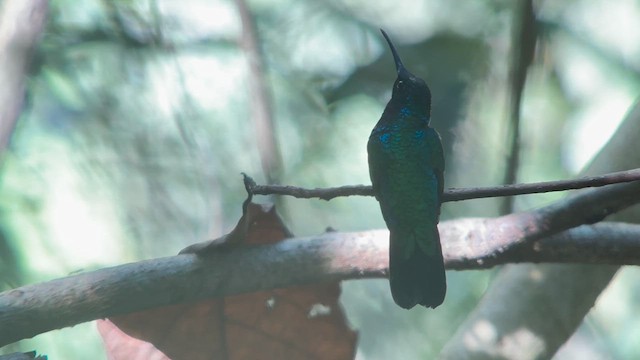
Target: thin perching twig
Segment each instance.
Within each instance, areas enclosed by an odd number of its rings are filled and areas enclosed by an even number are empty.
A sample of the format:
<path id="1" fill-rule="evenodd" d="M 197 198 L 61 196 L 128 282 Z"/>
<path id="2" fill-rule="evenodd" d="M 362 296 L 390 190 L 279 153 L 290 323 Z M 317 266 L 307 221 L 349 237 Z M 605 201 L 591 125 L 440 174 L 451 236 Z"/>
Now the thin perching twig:
<path id="1" fill-rule="evenodd" d="M 640 168 L 631 170 L 577 179 L 518 184 L 490 187 L 464 188 L 451 188 L 446 190 L 443 195 L 443 202 L 457 201 L 482 198 L 530 194 L 579 189 L 590 187 L 599 187 L 612 184 L 636 181 L 640 181 Z M 316 198 L 328 201 L 336 197 L 355 196 L 373 196 L 372 186 L 364 185 L 352 185 L 330 188 L 323 188 L 307 189 L 293 186 L 275 185 L 257 185 L 253 180 L 249 178 L 251 193 L 258 195 L 283 195 L 306 199 Z"/>

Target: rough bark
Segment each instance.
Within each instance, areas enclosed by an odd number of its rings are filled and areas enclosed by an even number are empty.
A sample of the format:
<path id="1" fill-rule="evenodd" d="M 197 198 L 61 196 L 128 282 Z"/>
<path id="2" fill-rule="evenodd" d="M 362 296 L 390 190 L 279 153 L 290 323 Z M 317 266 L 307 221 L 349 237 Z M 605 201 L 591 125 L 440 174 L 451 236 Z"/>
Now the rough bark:
<path id="1" fill-rule="evenodd" d="M 386 276 L 388 255 L 388 233 L 385 229 L 354 233 L 328 233 L 315 237 L 290 239 L 274 245 L 237 248 L 214 253 L 204 258 L 189 254 L 143 261 L 75 275 L 38 284 L 30 285 L 0 293 L 0 347 L 10 343 L 48 331 L 95 319 L 108 317 L 155 307 L 198 300 L 203 298 L 237 294 L 304 284 Z M 540 240 L 521 243 L 504 252 L 497 252 L 487 261 L 486 248 L 503 248 L 500 238 L 518 238 L 518 231 L 512 235 L 492 219 L 464 219 L 441 223 L 444 243 L 452 244 L 444 249 L 445 263 L 448 268 L 460 269 L 480 269 L 511 262 L 580 262 L 614 264 L 640 264 L 640 225 L 614 224 L 605 223 L 578 227 Z M 479 257 L 472 256 L 475 248 Z M 492 239 L 499 239 L 491 246 Z"/>

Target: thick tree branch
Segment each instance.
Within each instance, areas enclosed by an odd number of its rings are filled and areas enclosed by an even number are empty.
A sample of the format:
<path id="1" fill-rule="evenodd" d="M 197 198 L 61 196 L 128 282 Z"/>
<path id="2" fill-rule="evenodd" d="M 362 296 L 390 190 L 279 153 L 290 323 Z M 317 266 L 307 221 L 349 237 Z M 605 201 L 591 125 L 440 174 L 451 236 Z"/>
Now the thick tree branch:
<path id="1" fill-rule="evenodd" d="M 385 229 L 354 233 L 328 233 L 314 237 L 292 239 L 273 245 L 240 248 L 212 255 L 205 260 L 191 254 L 155 259 L 108 268 L 23 287 L 0 293 L 0 347 L 47 331 L 88 321 L 161 306 L 198 300 L 204 298 L 237 294 L 304 284 L 386 276 L 388 253 L 388 233 Z M 495 265 L 516 262 L 546 262 L 614 264 L 640 264 L 640 226 L 620 223 L 604 223 L 575 228 L 537 242 L 523 244 L 507 252 L 496 254 L 490 263 L 467 256 L 475 245 L 462 238 L 443 238 L 444 242 L 450 244 L 445 251 L 446 268 L 459 270 L 488 268 Z M 490 229 L 485 219 L 467 219 L 446 222 L 441 225 L 444 234 L 472 232 L 485 233 L 482 241 L 488 242 L 497 229 Z M 460 255 L 456 251 L 461 248 L 469 249 Z"/>
<path id="2" fill-rule="evenodd" d="M 448 188 L 443 195 L 443 202 L 447 202 L 492 197 L 530 194 L 579 189 L 590 187 L 597 187 L 640 180 L 640 169 L 634 169 L 598 176 L 593 176 L 570 180 L 563 180 L 489 187 L 467 188 Z M 327 201 L 337 197 L 354 196 L 373 196 L 372 187 L 365 185 L 351 185 L 332 188 L 323 188 L 309 189 L 292 186 L 276 185 L 258 185 L 252 179 L 251 193 L 258 195 L 269 195 L 273 194 L 291 196 L 304 199 L 318 198 Z"/>
<path id="3" fill-rule="evenodd" d="M 7 291 L 0 294 L 0 346 L 47 331 L 87 321 L 155 307 L 213 297 L 305 284 L 371 277 L 386 276 L 388 253 L 388 231 L 379 230 L 356 233 L 329 233 L 314 237 L 287 240 L 274 245 L 238 248 L 216 252 L 205 258 L 190 254 L 150 260 L 108 268 Z M 592 191 L 532 212 L 513 214 L 495 219 L 467 219 L 444 222 L 440 227 L 446 266 L 453 269 L 476 269 L 516 261 L 544 261 L 548 258 L 558 262 L 582 261 L 608 263 L 640 263 L 640 227 L 629 225 L 598 225 L 589 230 L 570 230 L 564 243 L 558 239 L 534 244 L 541 237 L 583 223 L 587 223 L 637 202 L 640 195 L 640 181 Z M 596 237 L 623 239 L 620 244 L 605 240 L 596 249 L 589 245 Z M 621 251 L 620 246 L 630 246 Z"/>
<path id="4" fill-rule="evenodd" d="M 488 219 L 486 226 L 488 231 L 494 232 L 488 243 L 484 243 L 486 239 L 483 231 L 475 231 L 471 233 L 457 234 L 460 238 L 465 238 L 474 243 L 474 248 L 472 256 L 476 261 L 489 262 L 498 254 L 508 251 L 521 244 L 533 241 L 571 228 L 583 224 L 591 224 L 601 221 L 607 216 L 630 206 L 640 201 L 640 181 L 612 185 L 601 189 L 585 192 L 533 211 L 511 214 L 493 219 Z M 443 242 L 443 249 L 449 245 Z M 457 249 L 459 255 L 463 249 Z"/>

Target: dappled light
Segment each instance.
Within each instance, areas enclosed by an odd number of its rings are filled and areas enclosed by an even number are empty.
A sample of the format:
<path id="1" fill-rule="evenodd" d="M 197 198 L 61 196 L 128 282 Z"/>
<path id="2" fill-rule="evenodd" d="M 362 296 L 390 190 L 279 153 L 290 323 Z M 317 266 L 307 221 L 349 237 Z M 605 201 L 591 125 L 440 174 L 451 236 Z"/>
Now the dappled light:
<path id="1" fill-rule="evenodd" d="M 36 350 L 52 359 L 164 359 L 211 351 L 225 359 L 264 358 L 389 359 L 460 358 L 478 356 L 513 358 L 640 358 L 640 330 L 638 268 L 618 266 L 638 263 L 636 182 L 616 186 L 601 176 L 637 176 L 640 161 L 640 2 L 636 0 L 504 1 L 461 2 L 438 0 L 385 1 L 55 0 L 3 0 L 0 9 L 0 332 L 21 341 L 0 348 L 0 354 Z M 390 99 L 397 71 L 380 29 L 387 31 L 407 69 L 427 83 L 431 93 L 430 125 L 440 134 L 444 159 L 443 196 L 432 207 L 441 207 L 439 228 L 447 280 L 447 296 L 439 308 L 403 310 L 392 301 L 388 279 L 388 232 L 371 185 L 367 140 Z M 16 304 L 62 305 L 59 315 L 33 313 L 36 329 L 17 337 L 2 320 L 14 315 Z M 538 188 L 540 182 L 577 180 L 588 177 L 602 188 L 574 190 L 582 187 Z M 105 282 L 155 296 L 124 300 L 126 291 L 113 297 Z M 161 280 L 144 283 L 146 273 L 183 290 L 185 294 L 165 290 Z M 228 265 L 202 275 L 212 259 Z M 232 271 L 234 258 L 256 273 Z M 29 298 L 50 286 L 54 297 Z M 64 308 L 65 300 L 85 312 Z M 253 182 L 243 184 L 241 173 L 248 174 Z M 71 284 L 68 294 L 55 284 Z M 86 322 L 109 315 L 97 325 Z"/>

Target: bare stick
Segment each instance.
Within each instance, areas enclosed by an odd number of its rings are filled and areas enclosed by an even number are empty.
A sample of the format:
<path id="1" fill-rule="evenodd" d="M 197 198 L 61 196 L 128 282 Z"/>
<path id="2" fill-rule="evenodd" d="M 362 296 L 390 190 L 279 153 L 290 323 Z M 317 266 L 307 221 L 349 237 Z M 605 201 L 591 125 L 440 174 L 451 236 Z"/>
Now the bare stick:
<path id="1" fill-rule="evenodd" d="M 636 181 L 640 180 L 640 168 L 626 171 L 612 173 L 604 175 L 587 177 L 571 180 L 565 180 L 508 185 L 492 187 L 462 188 L 451 188 L 446 190 L 443 195 L 443 202 L 457 201 L 482 198 L 519 195 L 571 190 L 593 187 L 600 187 L 613 184 Z M 251 179 L 251 190 L 254 195 L 269 195 L 273 194 L 291 196 L 304 199 L 318 198 L 327 201 L 337 197 L 356 196 L 373 196 L 372 187 L 367 185 L 352 185 L 330 188 L 305 189 L 300 187 L 279 185 L 257 185 Z"/>

